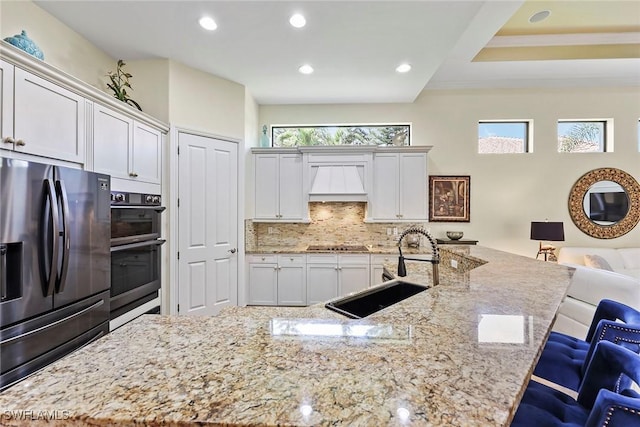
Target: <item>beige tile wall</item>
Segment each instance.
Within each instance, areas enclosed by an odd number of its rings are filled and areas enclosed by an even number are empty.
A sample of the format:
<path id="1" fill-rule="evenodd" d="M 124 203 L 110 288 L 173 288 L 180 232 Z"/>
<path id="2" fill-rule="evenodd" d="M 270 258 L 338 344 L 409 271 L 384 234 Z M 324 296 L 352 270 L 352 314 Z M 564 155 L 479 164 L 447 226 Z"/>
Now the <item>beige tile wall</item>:
<path id="1" fill-rule="evenodd" d="M 422 226 L 427 228 L 427 223 L 365 223 L 366 204 L 354 202 L 333 202 L 329 203 L 309 203 L 309 211 L 311 220 L 310 224 L 288 223 L 274 223 L 254 222 L 250 220 L 245 220 L 246 251 L 256 251 L 261 247 L 295 247 L 311 244 L 356 244 L 371 245 L 375 248 L 395 247 L 400 233 L 410 226 Z M 397 227 L 398 235 L 387 235 L 387 229 Z"/>

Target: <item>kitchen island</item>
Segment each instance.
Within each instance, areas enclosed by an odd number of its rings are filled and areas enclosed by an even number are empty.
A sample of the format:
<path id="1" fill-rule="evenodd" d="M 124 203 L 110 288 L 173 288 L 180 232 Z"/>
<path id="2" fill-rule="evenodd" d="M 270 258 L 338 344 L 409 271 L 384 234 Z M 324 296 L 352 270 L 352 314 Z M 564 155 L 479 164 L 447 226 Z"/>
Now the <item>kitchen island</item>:
<path id="1" fill-rule="evenodd" d="M 0 394 L 0 424 L 113 425 L 326 425 L 371 426 L 399 425 L 442 426 L 508 426 L 551 327 L 555 314 L 568 286 L 572 269 L 478 246 L 460 248 L 452 247 L 450 255 L 481 261 L 470 272 L 444 272 L 438 285 L 361 320 L 350 320 L 319 305 L 303 308 L 235 307 L 209 318 L 145 315 L 92 344 L 55 363 Z M 430 275 L 423 274 L 407 263 L 410 279 L 428 282 Z"/>

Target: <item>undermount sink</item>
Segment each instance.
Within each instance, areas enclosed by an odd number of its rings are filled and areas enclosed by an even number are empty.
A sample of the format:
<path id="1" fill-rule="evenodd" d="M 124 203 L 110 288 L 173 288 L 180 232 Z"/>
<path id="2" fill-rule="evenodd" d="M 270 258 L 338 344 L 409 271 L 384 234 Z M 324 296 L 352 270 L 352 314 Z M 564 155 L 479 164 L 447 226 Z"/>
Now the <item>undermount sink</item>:
<path id="1" fill-rule="evenodd" d="M 420 285 L 402 281 L 394 281 L 384 285 L 353 295 L 329 302 L 325 307 L 348 317 L 357 319 L 365 317 L 428 289 L 429 286 Z"/>

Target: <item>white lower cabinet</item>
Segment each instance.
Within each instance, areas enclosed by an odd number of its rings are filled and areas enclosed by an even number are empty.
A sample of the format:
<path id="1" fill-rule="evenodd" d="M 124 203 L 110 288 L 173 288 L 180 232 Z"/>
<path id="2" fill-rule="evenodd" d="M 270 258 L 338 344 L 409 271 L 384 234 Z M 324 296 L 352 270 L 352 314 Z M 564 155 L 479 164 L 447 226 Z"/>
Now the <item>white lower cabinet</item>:
<path id="1" fill-rule="evenodd" d="M 323 302 L 338 296 L 337 255 L 325 254 L 314 254 L 307 256 L 307 301 L 309 305 Z"/>
<path id="2" fill-rule="evenodd" d="M 280 255 L 267 254 L 263 255 L 252 255 L 248 257 L 248 280 L 249 286 L 248 305 L 268 305 L 301 306 L 307 305 L 306 286 L 306 264 L 304 255 Z"/>
<path id="3" fill-rule="evenodd" d="M 247 274 L 249 286 L 248 293 L 248 305 L 277 305 L 277 255 L 253 255 L 248 257 L 248 274 Z"/>
<path id="4" fill-rule="evenodd" d="M 397 256 L 388 254 L 382 255 L 371 255 L 371 272 L 370 285 L 373 286 L 383 283 L 382 275 L 383 273 L 383 265 L 392 262 L 397 263 Z M 393 271 L 391 272 L 394 274 L 397 272 Z"/>
<path id="5" fill-rule="evenodd" d="M 306 259 L 305 255 L 278 255 L 278 272 L 277 301 L 278 305 L 285 306 L 303 306 L 307 305 L 306 273 Z"/>
<path id="6" fill-rule="evenodd" d="M 370 262 L 368 254 L 343 254 L 339 255 L 327 254 L 307 255 L 307 293 L 309 305 L 326 301 L 333 298 L 369 288 Z"/>
<path id="7" fill-rule="evenodd" d="M 319 303 L 368 288 L 372 282 L 370 259 L 370 254 L 334 254 L 325 253 L 321 254 L 255 254 L 247 256 L 248 305 L 289 306 L 304 306 Z"/>

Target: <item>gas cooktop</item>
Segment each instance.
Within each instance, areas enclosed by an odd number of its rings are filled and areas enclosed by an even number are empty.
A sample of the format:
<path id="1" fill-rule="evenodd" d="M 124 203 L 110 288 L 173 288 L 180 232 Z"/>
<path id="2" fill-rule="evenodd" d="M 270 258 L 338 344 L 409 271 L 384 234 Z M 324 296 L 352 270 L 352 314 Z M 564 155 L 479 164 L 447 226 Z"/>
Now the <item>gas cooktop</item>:
<path id="1" fill-rule="evenodd" d="M 363 245 L 311 245 L 307 247 L 307 251 L 316 252 L 367 252 L 369 251 L 367 247 Z"/>

